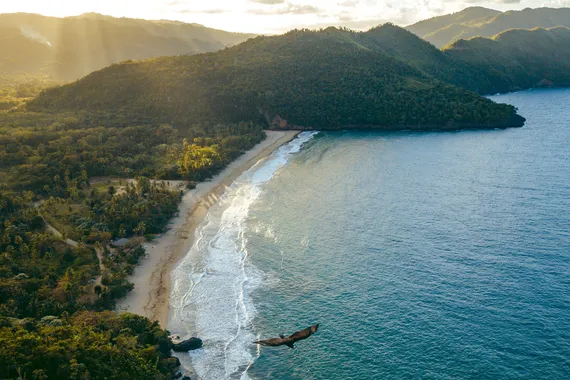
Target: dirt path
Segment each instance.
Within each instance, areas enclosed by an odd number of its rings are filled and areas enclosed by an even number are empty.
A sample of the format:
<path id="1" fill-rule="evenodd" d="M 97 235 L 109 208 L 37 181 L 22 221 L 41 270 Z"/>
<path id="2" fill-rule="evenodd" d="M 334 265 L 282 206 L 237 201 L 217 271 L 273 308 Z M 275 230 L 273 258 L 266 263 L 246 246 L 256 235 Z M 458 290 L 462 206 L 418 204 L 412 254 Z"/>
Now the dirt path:
<path id="1" fill-rule="evenodd" d="M 63 239 L 63 234 L 53 226 L 47 222 L 45 218 L 40 214 L 39 214 L 44 221 L 46 230 L 69 246 L 74 248 L 78 248 L 79 243 L 69 238 Z M 100 273 L 95 279 L 94 286 L 101 285 L 101 281 L 103 273 L 107 270 L 103 262 L 104 260 L 104 249 L 95 247 L 96 254 L 97 256 Z M 35 207 L 38 207 L 42 203 L 38 202 Z"/>
<path id="2" fill-rule="evenodd" d="M 101 286 L 102 275 L 103 275 L 106 270 L 106 268 L 103 262 L 104 258 L 104 251 L 102 248 L 98 248 L 96 247 L 95 249 L 99 263 L 100 275 L 96 277 L 94 282 L 94 286 Z"/>
<path id="3" fill-rule="evenodd" d="M 66 244 L 71 247 L 76 248 L 78 247 L 78 242 L 68 238 L 64 239 L 63 238 L 63 234 L 45 220 L 46 219 L 42 216 L 44 220 L 46 229 L 53 235 L 60 239 Z"/>

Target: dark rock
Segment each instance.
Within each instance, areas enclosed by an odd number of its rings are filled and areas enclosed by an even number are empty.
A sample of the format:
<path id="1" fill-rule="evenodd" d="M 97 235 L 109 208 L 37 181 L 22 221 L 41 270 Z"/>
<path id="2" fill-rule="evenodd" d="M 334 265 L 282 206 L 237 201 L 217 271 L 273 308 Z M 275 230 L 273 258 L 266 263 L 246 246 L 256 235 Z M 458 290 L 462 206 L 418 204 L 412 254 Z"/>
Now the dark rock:
<path id="1" fill-rule="evenodd" d="M 173 344 L 173 345 L 172 349 L 176 352 L 185 352 L 198 349 L 202 347 L 202 340 L 194 337 L 187 340 L 177 343 Z"/>
<path id="2" fill-rule="evenodd" d="M 184 376 L 181 380 L 190 380 L 192 379 L 188 376 Z"/>

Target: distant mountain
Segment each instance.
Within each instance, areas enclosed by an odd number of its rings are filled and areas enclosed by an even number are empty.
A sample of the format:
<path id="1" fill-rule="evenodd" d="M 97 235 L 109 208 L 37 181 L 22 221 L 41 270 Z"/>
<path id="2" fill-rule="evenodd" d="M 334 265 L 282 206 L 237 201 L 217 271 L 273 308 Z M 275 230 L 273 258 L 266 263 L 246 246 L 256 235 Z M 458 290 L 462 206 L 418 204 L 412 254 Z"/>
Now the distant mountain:
<path id="1" fill-rule="evenodd" d="M 555 9 L 551 8 L 526 9 L 519 11 L 509 11 L 503 13 L 482 8 L 468 8 L 455 14 L 438 17 L 416 23 L 405 28 L 438 47 L 442 47 L 460 39 L 465 39 L 477 36 L 490 37 L 510 29 L 532 29 L 537 27 L 550 28 L 561 26 L 570 27 L 570 8 Z"/>
<path id="2" fill-rule="evenodd" d="M 367 46 L 380 50 L 420 70 L 431 77 L 483 94 L 513 91 L 540 86 L 555 85 L 559 86 L 570 85 L 570 29 L 562 27 L 549 29 L 538 28 L 531 30 L 514 29 L 499 34 L 489 39 L 480 37 L 467 40 L 460 40 L 440 50 L 411 33 L 394 25 L 387 24 L 362 34 L 362 38 L 367 40 Z"/>
<path id="3" fill-rule="evenodd" d="M 4 75 L 25 74 L 47 74 L 57 79 L 70 80 L 75 79 L 114 63 L 131 59 L 143 59 L 157 56 L 190 54 L 215 51 L 241 42 L 254 36 L 249 34 L 232 33 L 204 27 L 200 25 L 171 21 L 151 21 L 138 19 L 118 18 L 92 13 L 74 17 L 58 18 L 25 13 L 0 14 L 0 70 Z"/>
<path id="4" fill-rule="evenodd" d="M 178 125 L 201 125 L 204 129 L 211 125 L 249 121 L 275 128 L 344 129 L 348 128 L 427 129 L 487 128 L 521 126 L 524 119 L 517 115 L 512 106 L 497 104 L 472 92 L 442 82 L 430 74 L 407 63 L 411 56 L 396 58 L 387 52 L 388 32 L 397 27 L 386 27 L 366 33 L 331 28 L 320 31 L 292 31 L 282 36 L 258 37 L 219 52 L 189 56 L 166 57 L 118 64 L 93 73 L 74 83 L 46 91 L 28 105 L 30 110 L 47 111 L 84 111 L 112 116 L 117 120 L 124 119 L 133 122 L 166 122 Z M 435 48 L 400 28 L 400 31 L 418 41 L 418 51 L 427 52 Z"/>
<path id="5" fill-rule="evenodd" d="M 406 27 L 407 30 L 421 37 L 427 36 L 444 28 L 454 25 L 463 25 L 467 26 L 473 24 L 485 22 L 500 14 L 502 12 L 481 7 L 470 7 L 458 12 L 451 14 L 435 17 L 421 21 Z"/>
<path id="6" fill-rule="evenodd" d="M 548 29 L 538 28 L 530 30 L 514 29 L 501 33 L 489 39 L 479 37 L 466 40 L 457 41 L 443 50 L 443 53 L 456 63 L 463 63 L 464 70 L 470 75 L 457 75 L 448 82 L 483 93 L 492 93 L 513 91 L 540 86 L 570 86 L 570 29 L 562 27 Z"/>

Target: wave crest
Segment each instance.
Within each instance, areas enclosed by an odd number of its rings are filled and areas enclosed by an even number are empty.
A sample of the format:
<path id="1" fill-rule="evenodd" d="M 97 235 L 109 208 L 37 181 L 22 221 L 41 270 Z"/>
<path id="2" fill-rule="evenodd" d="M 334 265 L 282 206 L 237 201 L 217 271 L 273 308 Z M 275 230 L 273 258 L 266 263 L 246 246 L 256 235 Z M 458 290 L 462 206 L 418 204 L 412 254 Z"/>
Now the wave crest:
<path id="1" fill-rule="evenodd" d="M 256 337 L 251 328 L 256 309 L 249 296 L 261 283 L 263 274 L 248 261 L 246 223 L 250 207 L 262 193 L 262 186 L 272 178 L 278 170 L 287 164 L 291 156 L 301 150 L 303 144 L 310 140 L 317 132 L 302 132 L 296 139 L 281 147 L 266 159 L 260 161 L 236 180 L 217 204 L 210 209 L 206 218 L 196 231 L 196 240 L 186 257 L 172 273 L 173 283 L 171 295 L 171 317 L 169 329 L 178 335 L 197 336 L 204 340 L 204 349 L 191 352 L 179 358 L 185 368 L 191 367 L 201 379 L 248 378 L 246 372 L 257 356 L 251 343 Z"/>

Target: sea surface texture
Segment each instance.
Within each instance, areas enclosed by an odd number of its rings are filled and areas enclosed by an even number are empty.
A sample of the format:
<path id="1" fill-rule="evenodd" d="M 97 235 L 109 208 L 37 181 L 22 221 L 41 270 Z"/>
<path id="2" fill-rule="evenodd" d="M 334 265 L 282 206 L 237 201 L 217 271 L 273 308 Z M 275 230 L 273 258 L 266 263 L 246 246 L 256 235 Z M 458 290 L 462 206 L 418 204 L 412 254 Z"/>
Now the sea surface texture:
<path id="1" fill-rule="evenodd" d="M 527 120 L 526 127 L 506 130 L 414 133 L 410 132 L 385 133 L 371 132 L 305 133 L 244 174 L 211 211 L 198 231 L 199 239 L 174 273 L 170 330 L 181 335 L 196 335 L 204 339 L 204 349 L 180 356 L 184 366 L 192 369 L 203 379 L 243 378 L 260 379 L 570 379 L 570 89 L 528 91 L 491 97 L 495 101 L 513 104 Z M 250 342 L 293 332 L 319 322 L 318 334 L 297 344 L 295 349 L 258 347 Z"/>

